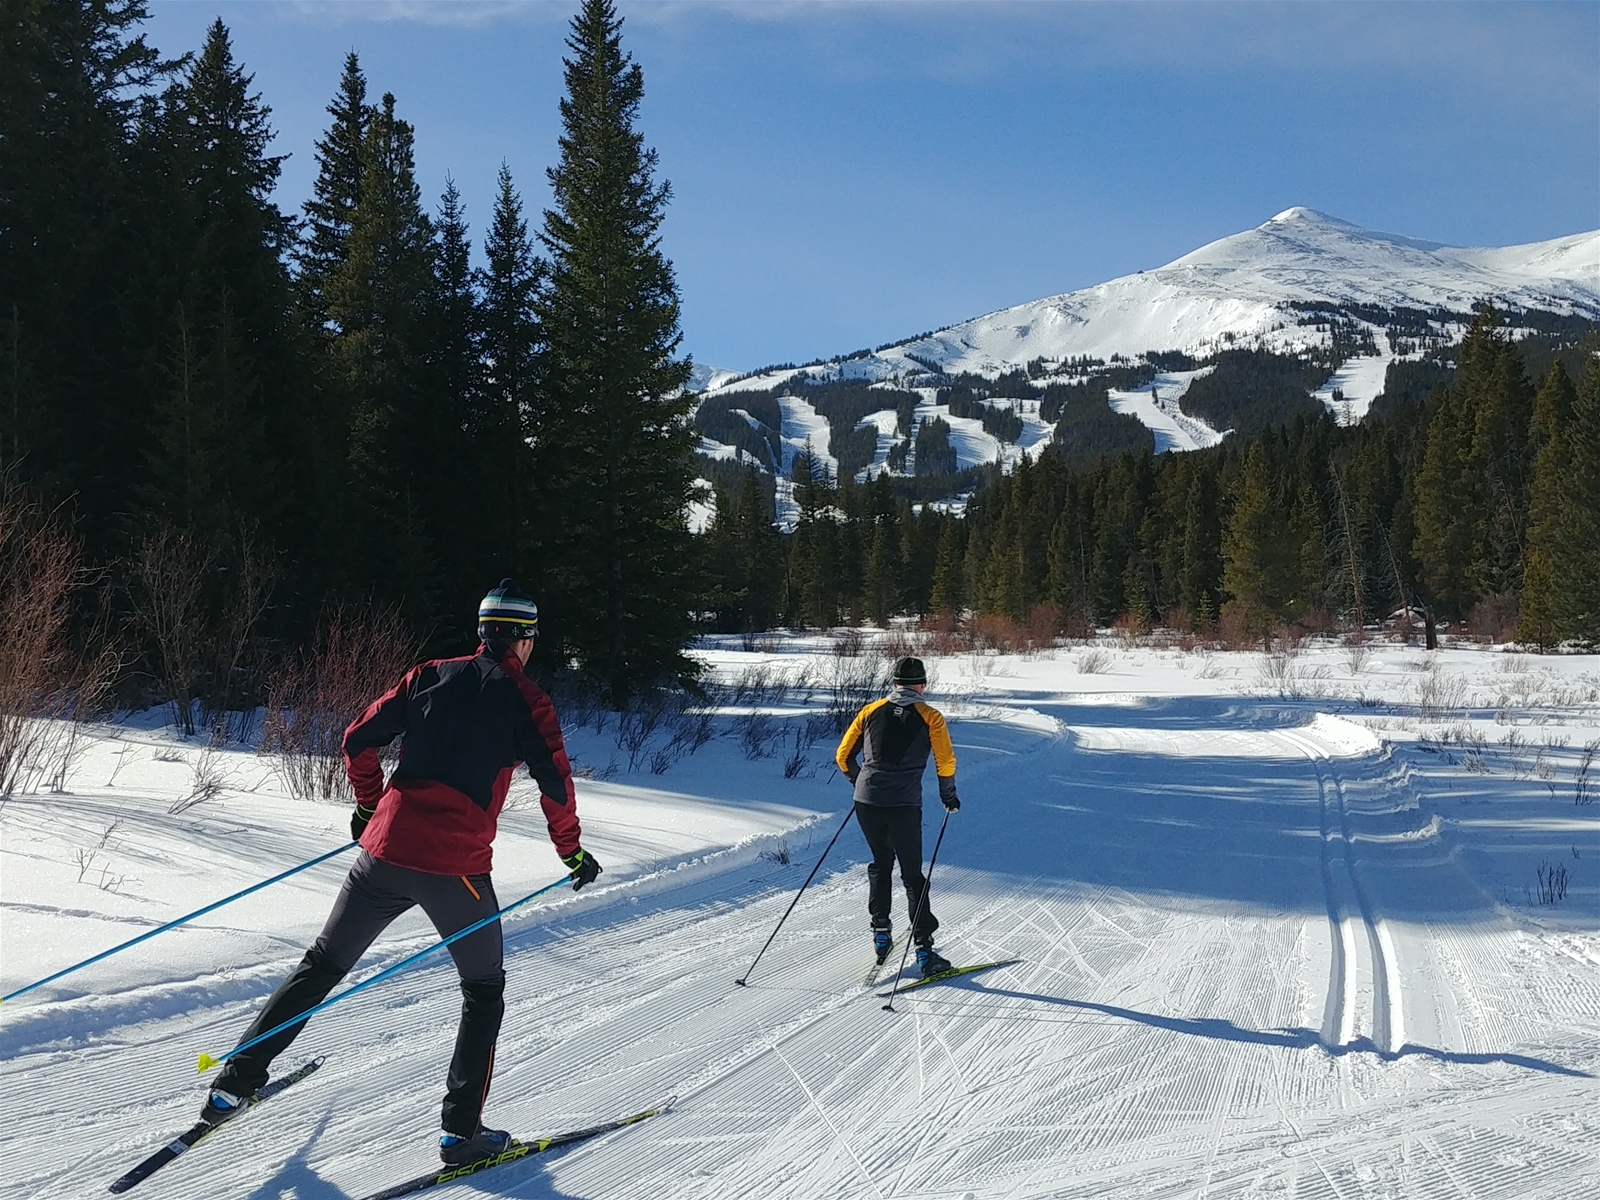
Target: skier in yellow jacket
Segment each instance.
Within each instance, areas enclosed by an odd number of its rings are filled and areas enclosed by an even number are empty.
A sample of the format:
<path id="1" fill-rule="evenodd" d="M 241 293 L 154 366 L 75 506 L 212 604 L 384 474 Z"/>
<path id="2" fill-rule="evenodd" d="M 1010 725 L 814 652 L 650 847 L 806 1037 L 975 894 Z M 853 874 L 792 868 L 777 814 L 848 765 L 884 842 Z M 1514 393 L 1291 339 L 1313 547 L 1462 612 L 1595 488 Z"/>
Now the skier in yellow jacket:
<path id="1" fill-rule="evenodd" d="M 896 663 L 891 694 L 860 709 L 835 752 L 837 764 L 854 786 L 855 814 L 874 858 L 869 865 L 869 913 L 878 962 L 885 961 L 892 946 L 891 894 L 892 872 L 897 858 L 911 916 L 919 969 L 925 977 L 950 968 L 951 964 L 934 949 L 933 935 L 940 925 L 925 897 L 927 882 L 922 870 L 922 778 L 930 753 L 935 761 L 941 801 L 948 813 L 960 808 L 955 782 L 956 761 L 943 716 L 922 699 L 927 683 L 922 660 L 907 657 Z"/>

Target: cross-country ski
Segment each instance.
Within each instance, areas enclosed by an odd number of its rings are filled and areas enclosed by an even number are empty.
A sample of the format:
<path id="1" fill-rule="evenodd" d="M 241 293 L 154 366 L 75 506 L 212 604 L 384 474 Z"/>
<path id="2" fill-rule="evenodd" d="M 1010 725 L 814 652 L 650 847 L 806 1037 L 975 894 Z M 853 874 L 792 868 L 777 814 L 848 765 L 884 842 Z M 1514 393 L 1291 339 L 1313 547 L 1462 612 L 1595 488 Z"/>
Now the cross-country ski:
<path id="1" fill-rule="evenodd" d="M 121 1194 L 128 1191 L 224 1127 L 241 1118 L 246 1111 L 284 1091 L 319 1068 L 324 1060 L 318 1058 L 310 1060 L 291 1072 L 266 1084 L 243 1100 L 236 1111 L 222 1120 L 201 1120 L 110 1184 L 108 1191 Z"/>
<path id="2" fill-rule="evenodd" d="M 427 1173 L 370 1195 L 364 1200 L 393 1200 L 478 1175 L 485 1171 L 600 1137 L 605 1134 L 630 1127 L 666 1111 L 675 1103 L 675 1096 L 654 1107 L 625 1117 L 594 1125 L 525 1141 L 513 1139 L 508 1148 L 494 1155 L 463 1166 L 449 1167 Z"/>
<path id="3" fill-rule="evenodd" d="M 1021 959 L 1010 959 L 959 967 L 951 967 L 917 979 L 900 986 L 892 992 L 878 992 L 880 998 L 888 998 L 894 995 L 901 995 L 929 985 L 940 983 L 986 971 L 1018 964 Z"/>

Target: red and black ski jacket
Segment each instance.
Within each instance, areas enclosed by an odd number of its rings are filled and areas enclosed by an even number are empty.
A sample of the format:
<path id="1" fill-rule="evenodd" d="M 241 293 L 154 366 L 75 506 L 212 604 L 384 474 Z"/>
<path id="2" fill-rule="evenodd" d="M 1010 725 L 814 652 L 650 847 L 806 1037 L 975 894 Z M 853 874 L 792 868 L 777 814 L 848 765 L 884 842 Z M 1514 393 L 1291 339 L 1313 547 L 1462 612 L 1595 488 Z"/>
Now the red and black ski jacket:
<path id="1" fill-rule="evenodd" d="M 515 767 L 524 762 L 538 785 L 550 836 L 559 855 L 568 856 L 579 848 L 580 834 L 571 769 L 555 709 L 549 697 L 528 679 L 515 655 L 508 651 L 498 662 L 485 649 L 475 656 L 426 662 L 416 667 L 348 727 L 343 742 L 348 777 L 359 804 L 376 810 L 361 838 L 361 846 L 378 860 L 432 874 L 469 875 L 490 872 L 496 825 Z M 385 786 L 379 752 L 397 737 L 403 737 L 399 763 Z"/>

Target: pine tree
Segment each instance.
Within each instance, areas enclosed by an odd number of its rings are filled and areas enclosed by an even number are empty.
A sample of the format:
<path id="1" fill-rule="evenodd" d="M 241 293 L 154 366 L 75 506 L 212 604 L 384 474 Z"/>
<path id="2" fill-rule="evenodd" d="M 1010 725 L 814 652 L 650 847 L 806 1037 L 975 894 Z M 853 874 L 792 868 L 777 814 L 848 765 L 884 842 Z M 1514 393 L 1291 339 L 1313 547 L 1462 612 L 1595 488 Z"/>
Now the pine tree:
<path id="1" fill-rule="evenodd" d="M 559 164 L 548 171 L 555 206 L 545 212 L 541 240 L 549 255 L 549 282 L 537 306 L 545 343 L 538 362 L 537 469 L 548 498 L 542 517 L 558 653 L 569 653 L 622 704 L 640 685 L 693 670 L 682 650 L 692 629 L 689 538 L 685 514 L 692 489 L 690 397 L 683 392 L 691 363 L 675 356 L 681 340 L 675 279 L 658 237 L 671 187 L 655 181 L 657 157 L 634 127 L 643 90 L 641 70 L 621 48 L 621 21 L 609 0 L 586 0 L 568 38 Z"/>
<path id="2" fill-rule="evenodd" d="M 151 252 L 155 231 L 173 189 L 136 145 L 135 132 L 149 106 L 149 89 L 171 71 L 137 30 L 148 14 L 144 0 L 61 0 L 7 6 L 0 55 L 0 350 L 0 466 L 12 467 L 53 501 L 73 497 L 90 556 L 108 559 L 119 553 L 128 499 L 143 477 L 148 437 L 147 357 L 161 265 Z"/>
<path id="3" fill-rule="evenodd" d="M 437 541 L 449 531 L 429 528 L 436 488 L 429 480 L 437 449 L 430 444 L 422 340 L 423 320 L 433 289 L 433 234 L 414 176 L 412 128 L 395 115 L 395 98 L 388 93 L 371 117 L 363 147 L 362 198 L 352 217 L 347 258 L 328 282 L 328 311 L 337 333 L 332 344 L 333 366 L 348 403 L 349 532 L 382 599 L 409 602 L 418 621 L 432 619 L 439 596 Z"/>
<path id="4" fill-rule="evenodd" d="M 1559 489 L 1558 516 L 1544 552 L 1551 581 L 1554 634 L 1558 640 L 1572 639 L 1591 646 L 1600 644 L 1600 362 L 1591 356 L 1574 402 L 1564 441 L 1566 456 Z"/>
<path id="5" fill-rule="evenodd" d="M 488 519 L 495 532 L 495 540 L 513 575 L 522 577 L 530 560 L 531 480 L 536 478 L 530 446 L 535 358 L 541 342 L 535 307 L 542 265 L 533 252 L 523 208 L 508 167 L 502 162 L 490 229 L 485 244 L 487 267 L 481 275 L 482 294 L 483 352 L 487 365 L 483 403 L 478 428 L 485 452 L 485 484 L 495 499 Z"/>
<path id="6" fill-rule="evenodd" d="M 1552 366 L 1536 398 L 1531 433 L 1536 452 L 1530 498 L 1530 534 L 1517 637 L 1545 649 L 1560 640 L 1556 633 L 1565 607 L 1562 595 L 1562 495 L 1570 470 L 1569 436 L 1577 395 L 1569 377 L 1559 361 Z"/>
<path id="7" fill-rule="evenodd" d="M 289 280 L 281 258 L 290 241 L 289 225 L 269 199 L 283 160 L 265 153 L 272 137 L 268 108 L 250 90 L 252 79 L 234 60 L 228 30 L 219 19 L 210 26 L 201 52 L 162 99 L 159 123 L 169 178 L 182 186 L 167 215 L 171 232 L 163 250 L 170 266 L 164 389 L 157 402 L 149 479 L 144 495 L 168 520 L 217 552 L 243 523 L 275 518 L 292 500 L 278 487 L 277 454 L 294 449 L 286 415 L 294 410 Z M 268 445 L 268 420 L 279 423 L 278 436 Z"/>
<path id="8" fill-rule="evenodd" d="M 1223 586 L 1231 598 L 1229 604 L 1238 614 L 1246 632 L 1269 642 L 1272 627 L 1284 617 L 1297 571 L 1297 558 L 1261 442 L 1253 442 L 1246 451 L 1234 506 L 1223 541 Z"/>
<path id="9" fill-rule="evenodd" d="M 961 529 L 957 520 L 948 517 L 944 522 L 938 540 L 930 603 L 932 611 L 942 615 L 960 617 L 965 609 L 965 596 Z"/>
<path id="10" fill-rule="evenodd" d="M 1469 439 L 1461 393 L 1452 388 L 1442 396 L 1427 431 L 1425 449 L 1416 482 L 1414 509 L 1415 534 L 1413 546 L 1428 599 L 1439 615 L 1452 618 L 1464 615 L 1475 601 L 1470 575 L 1475 526 L 1475 501 L 1467 475 Z"/>
<path id="11" fill-rule="evenodd" d="M 337 94 L 327 109 L 332 121 L 326 135 L 316 143 L 318 170 L 311 199 L 305 202 L 306 234 L 296 251 L 302 300 L 313 328 L 321 329 L 329 317 L 328 287 L 348 257 L 349 241 L 357 208 L 361 201 L 367 131 L 374 111 L 366 102 L 366 81 L 354 50 L 346 56 Z"/>

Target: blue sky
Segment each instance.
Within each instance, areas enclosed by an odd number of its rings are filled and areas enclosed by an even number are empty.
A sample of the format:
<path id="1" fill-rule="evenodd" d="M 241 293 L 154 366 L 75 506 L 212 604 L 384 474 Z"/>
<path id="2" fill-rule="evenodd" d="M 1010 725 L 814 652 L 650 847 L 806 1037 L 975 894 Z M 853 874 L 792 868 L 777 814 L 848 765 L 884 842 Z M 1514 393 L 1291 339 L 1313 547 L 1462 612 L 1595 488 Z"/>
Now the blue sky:
<path id="1" fill-rule="evenodd" d="M 1600 227 L 1600 3 L 843 3 L 622 3 L 625 45 L 644 69 L 643 129 L 676 193 L 663 233 L 683 293 L 685 348 L 708 364 L 742 369 L 876 345 L 993 310 L 1153 266 L 1300 204 L 1376 229 L 1458 244 L 1503 246 Z M 506 160 L 535 219 L 549 196 L 543 173 L 556 154 L 562 42 L 574 3 L 449 0 L 322 2 L 155 0 L 148 32 L 165 54 L 192 49 L 219 14 L 269 105 L 286 165 L 278 200 L 297 208 L 314 178 L 314 149 L 346 50 L 358 51 L 375 97 L 388 90 L 417 129 L 418 180 L 433 203 L 449 171 L 464 193 L 476 243 L 488 218 L 496 170 Z"/>

